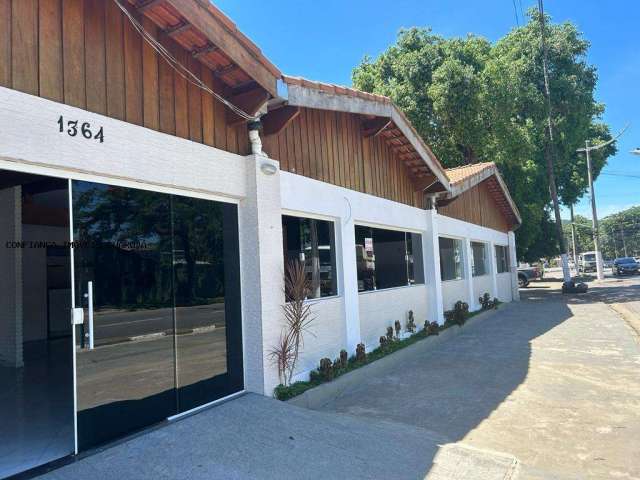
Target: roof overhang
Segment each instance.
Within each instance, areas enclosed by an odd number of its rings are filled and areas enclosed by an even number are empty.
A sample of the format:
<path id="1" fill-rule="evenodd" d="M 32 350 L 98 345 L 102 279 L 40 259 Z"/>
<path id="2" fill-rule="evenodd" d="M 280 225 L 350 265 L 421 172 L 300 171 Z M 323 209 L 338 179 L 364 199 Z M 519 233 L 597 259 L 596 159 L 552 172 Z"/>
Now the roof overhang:
<path id="1" fill-rule="evenodd" d="M 283 93 L 285 104 L 294 107 L 302 107 L 351 113 L 371 118 L 388 119 L 379 123 L 379 128 L 372 128 L 370 135 L 378 135 L 391 126 L 399 131 L 406 140 L 406 150 L 412 150 L 405 155 L 408 168 L 420 163 L 424 164 L 428 169 L 429 173 L 424 173 L 413 168 L 414 173 L 419 177 L 416 183 L 421 191 L 427 188 L 435 189 L 439 192 L 448 192 L 450 188 L 450 183 L 444 169 L 435 155 L 418 134 L 407 118 L 401 111 L 389 98 L 334 85 L 330 85 L 294 77 L 282 76 L 287 91 Z"/>
<path id="2" fill-rule="evenodd" d="M 468 190 L 485 181 L 490 181 L 489 188 L 499 206 L 502 208 L 507 218 L 512 217 L 512 223 L 516 230 L 522 223 L 522 219 L 519 211 L 509 192 L 507 187 L 496 165 L 492 162 L 484 163 L 482 169 L 467 176 L 459 180 L 451 182 L 451 190 L 442 199 L 442 204 L 448 204 L 461 194 Z M 449 171 L 456 169 L 450 169 Z"/>
<path id="3" fill-rule="evenodd" d="M 280 71 L 263 55 L 258 47 L 239 31 L 233 22 L 207 0 L 127 0 L 130 10 L 145 16 L 158 26 L 160 33 L 170 37 L 188 51 L 196 59 L 212 70 L 214 75 L 232 90 L 233 95 L 244 93 L 257 87 L 264 90 L 271 97 L 277 97 L 277 82 L 281 75 Z M 124 4 L 125 0 L 119 0 Z"/>

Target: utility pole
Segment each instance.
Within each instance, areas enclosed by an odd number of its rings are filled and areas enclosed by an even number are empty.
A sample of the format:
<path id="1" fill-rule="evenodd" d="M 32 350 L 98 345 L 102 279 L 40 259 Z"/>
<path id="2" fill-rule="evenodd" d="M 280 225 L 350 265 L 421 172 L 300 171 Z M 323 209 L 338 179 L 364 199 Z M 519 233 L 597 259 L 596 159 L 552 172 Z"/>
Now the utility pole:
<path id="1" fill-rule="evenodd" d="M 575 222 L 574 217 L 574 213 L 573 204 L 571 204 L 570 207 L 571 230 L 572 241 L 573 259 L 574 265 L 577 270 L 577 258 L 576 237 Z"/>
<path id="2" fill-rule="evenodd" d="M 588 180 L 591 198 L 593 234 L 594 247 L 596 254 L 596 258 L 597 280 L 604 280 L 604 275 L 602 254 L 600 249 L 599 242 L 598 220 L 597 215 L 595 195 L 594 191 L 592 170 L 590 152 L 590 144 L 589 140 L 585 140 L 585 150 L 588 174 Z"/>
<path id="3" fill-rule="evenodd" d="M 625 239 L 624 225 L 622 223 L 620 226 L 621 230 L 622 242 L 623 246 L 624 256 L 626 257 L 628 256 L 627 251 L 627 249 Z"/>
<path id="4" fill-rule="evenodd" d="M 545 92 L 548 122 L 548 141 L 545 147 L 545 153 L 550 194 L 552 199 L 554 209 L 555 221 L 561 258 L 564 283 L 566 284 L 571 282 L 571 277 L 568 265 L 567 250 L 563 232 L 554 169 L 554 163 L 555 151 L 552 118 L 552 106 L 550 92 L 548 66 L 548 52 L 546 38 L 546 21 L 544 11 L 543 0 L 538 0 L 538 4 L 541 29 L 541 41 L 543 60 L 543 68 Z"/>
<path id="5" fill-rule="evenodd" d="M 590 152 L 601 149 L 614 142 L 625 132 L 629 125 L 626 125 L 617 136 L 606 142 L 593 146 L 591 146 L 589 140 L 585 140 L 585 148 L 578 149 L 577 152 L 584 152 L 586 155 L 588 180 L 591 198 L 592 214 L 594 247 L 596 254 L 596 258 L 597 276 L 598 280 L 604 279 L 602 255 L 599 245 L 599 241 L 598 222 L 594 189 L 593 184 L 593 179 Z"/>

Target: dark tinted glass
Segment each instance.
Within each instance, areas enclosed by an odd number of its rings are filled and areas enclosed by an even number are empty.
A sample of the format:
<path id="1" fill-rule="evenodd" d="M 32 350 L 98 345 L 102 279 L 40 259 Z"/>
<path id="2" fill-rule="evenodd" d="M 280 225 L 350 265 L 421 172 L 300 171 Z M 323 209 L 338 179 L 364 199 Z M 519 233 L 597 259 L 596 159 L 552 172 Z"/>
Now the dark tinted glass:
<path id="1" fill-rule="evenodd" d="M 488 274 L 487 268 L 486 257 L 486 244 L 479 242 L 471 242 L 472 252 L 472 276 L 482 276 Z"/>
<path id="2" fill-rule="evenodd" d="M 282 219 L 283 231 L 283 242 L 285 261 L 296 259 L 304 262 L 306 271 L 310 281 L 311 287 L 310 299 L 336 295 L 337 291 L 334 228 L 334 222 L 328 221 L 290 216 L 285 215 Z"/>
<path id="3" fill-rule="evenodd" d="M 441 277 L 442 281 L 453 280 L 463 279 L 463 266 L 462 261 L 463 257 L 462 250 L 462 243 L 460 240 L 443 237 L 439 237 L 439 249 L 440 259 Z"/>
<path id="4" fill-rule="evenodd" d="M 94 319 L 92 328 L 87 313 L 84 325 L 77 327 L 77 344 L 78 435 L 80 448 L 88 447 L 161 420 L 176 413 L 175 378 L 171 213 L 170 195 L 87 182 L 73 181 L 74 247 L 76 290 L 76 303 L 89 311 L 88 294 L 92 287 Z"/>
<path id="5" fill-rule="evenodd" d="M 69 236 L 68 181 L 53 178 L 0 170 L 0 479 L 74 453 L 72 333 L 69 318 L 71 303 L 71 278 Z"/>
<path id="6" fill-rule="evenodd" d="M 358 286 L 359 291 L 365 291 L 403 286 L 418 283 L 424 283 L 424 274 L 421 235 L 407 232 L 388 230 L 356 225 L 355 227 Z"/>
<path id="7" fill-rule="evenodd" d="M 81 449 L 109 440 L 242 389 L 242 355 L 237 207 L 233 205 L 134 189 L 74 181 L 73 190 L 76 291 L 76 303 L 89 312 L 89 291 L 92 291 L 93 323 L 85 314 L 85 324 L 78 327 L 77 358 L 78 402 L 78 435 Z"/>
<path id="8" fill-rule="evenodd" d="M 203 404 L 242 388 L 241 321 L 239 295 L 239 268 L 236 206 L 198 199 L 174 196 L 172 200 L 173 207 L 174 257 L 174 280 L 176 311 L 176 325 L 178 408 L 182 412 Z"/>
<path id="9" fill-rule="evenodd" d="M 496 259 L 497 269 L 497 273 L 504 273 L 509 271 L 508 263 L 508 251 L 506 246 L 496 245 L 495 248 Z"/>

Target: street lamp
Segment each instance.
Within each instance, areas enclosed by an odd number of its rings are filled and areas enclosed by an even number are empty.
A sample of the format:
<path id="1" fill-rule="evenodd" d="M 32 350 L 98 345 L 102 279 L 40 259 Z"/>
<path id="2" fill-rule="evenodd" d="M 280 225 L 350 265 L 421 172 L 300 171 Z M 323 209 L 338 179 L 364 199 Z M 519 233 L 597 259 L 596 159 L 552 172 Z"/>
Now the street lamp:
<path id="1" fill-rule="evenodd" d="M 635 149 L 630 151 L 631 154 L 640 156 L 640 146 L 639 148 L 635 148 Z"/>
<path id="2" fill-rule="evenodd" d="M 578 149 L 577 152 L 584 152 L 586 156 L 588 175 L 588 179 L 591 199 L 592 213 L 593 231 L 594 247 L 596 254 L 596 260 L 597 280 L 604 280 L 603 260 L 599 244 L 598 222 L 595 197 L 593 183 L 593 179 L 590 155 L 591 151 L 599 150 L 614 142 L 625 132 L 628 127 L 628 124 L 617 136 L 608 141 L 591 147 L 589 140 L 585 140 L 585 148 Z"/>

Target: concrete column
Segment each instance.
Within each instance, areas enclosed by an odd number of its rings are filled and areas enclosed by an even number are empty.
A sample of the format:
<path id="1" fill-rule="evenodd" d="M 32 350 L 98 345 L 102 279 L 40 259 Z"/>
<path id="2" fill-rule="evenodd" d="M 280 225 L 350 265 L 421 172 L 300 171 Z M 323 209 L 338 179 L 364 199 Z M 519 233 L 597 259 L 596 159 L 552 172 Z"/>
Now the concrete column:
<path id="1" fill-rule="evenodd" d="M 468 238 L 464 238 L 463 242 L 464 248 L 465 281 L 467 296 L 467 302 L 469 305 L 469 310 L 472 311 L 480 308 L 478 304 L 478 299 L 475 297 L 473 289 L 472 262 L 472 256 L 473 254 L 471 246 L 471 240 Z"/>
<path id="2" fill-rule="evenodd" d="M 491 242 L 486 246 L 489 250 L 488 260 L 490 264 L 489 267 L 489 271 L 491 276 L 492 286 L 492 297 L 498 297 L 497 274 L 497 267 L 495 253 L 495 246 L 493 242 Z"/>
<path id="3" fill-rule="evenodd" d="M 258 155 L 245 156 L 247 196 L 239 205 L 239 226 L 241 269 L 245 387 L 246 390 L 271 396 L 274 387 L 279 383 L 278 379 L 277 368 L 269 357 L 269 351 L 277 344 L 282 328 L 282 306 L 284 302 L 284 265 L 282 231 L 279 163 Z"/>
<path id="4" fill-rule="evenodd" d="M 0 277 L 0 363 L 13 368 L 19 368 L 24 366 L 23 351 L 23 297 L 22 274 L 22 249 L 17 247 L 16 243 L 22 241 L 22 212 L 21 187 L 12 187 L 0 191 L 0 264 L 1 268 Z"/>
<path id="5" fill-rule="evenodd" d="M 518 283 L 517 272 L 517 254 L 516 249 L 515 234 L 511 230 L 508 234 L 508 244 L 509 248 L 508 252 L 509 260 L 509 270 L 511 275 L 512 297 L 513 301 L 519 301 L 520 299 Z"/>
<path id="6" fill-rule="evenodd" d="M 340 245 L 340 258 L 342 258 L 341 268 L 342 272 L 342 292 L 344 300 L 344 314 L 346 333 L 346 350 L 351 353 L 356 351 L 357 344 L 361 342 L 361 334 L 359 314 L 359 302 L 356 253 L 355 246 L 355 226 L 351 213 L 351 209 L 347 202 L 346 206 L 347 210 L 341 219 L 337 234 L 338 232 L 339 237 L 336 243 Z"/>
<path id="7" fill-rule="evenodd" d="M 444 324 L 444 311 L 440 265 L 439 242 L 438 215 L 436 209 L 426 210 L 426 230 L 423 236 L 423 257 L 428 298 L 427 307 L 427 319 L 431 322 L 435 321 L 440 324 Z"/>

